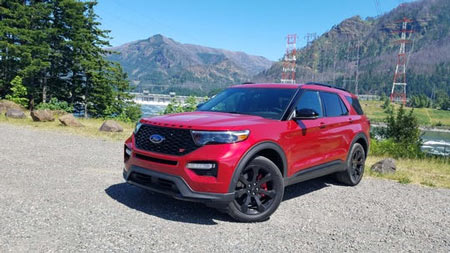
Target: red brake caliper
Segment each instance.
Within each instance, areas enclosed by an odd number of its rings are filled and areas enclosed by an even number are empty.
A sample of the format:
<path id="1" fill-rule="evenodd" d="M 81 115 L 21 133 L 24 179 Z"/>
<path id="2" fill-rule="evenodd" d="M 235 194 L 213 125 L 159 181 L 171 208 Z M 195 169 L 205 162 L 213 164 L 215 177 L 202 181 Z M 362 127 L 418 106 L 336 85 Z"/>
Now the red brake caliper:
<path id="1" fill-rule="evenodd" d="M 267 191 L 268 190 L 267 183 L 262 183 L 260 187 L 265 190 Z M 260 174 L 257 176 L 257 180 L 263 179 L 261 178 L 263 177 L 262 174 Z M 261 197 L 264 197 L 265 195 L 266 194 L 261 194 Z"/>

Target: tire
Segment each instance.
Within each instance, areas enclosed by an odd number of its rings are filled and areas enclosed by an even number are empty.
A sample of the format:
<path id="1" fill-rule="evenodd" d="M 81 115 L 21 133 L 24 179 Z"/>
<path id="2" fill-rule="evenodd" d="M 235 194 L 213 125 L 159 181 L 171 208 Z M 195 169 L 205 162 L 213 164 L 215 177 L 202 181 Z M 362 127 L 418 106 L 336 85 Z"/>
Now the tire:
<path id="1" fill-rule="evenodd" d="M 347 169 L 344 171 L 336 174 L 336 178 L 339 182 L 349 186 L 354 186 L 358 184 L 361 180 L 363 176 L 364 172 L 364 166 L 366 157 L 364 149 L 361 144 L 355 143 L 352 147 L 348 156 L 346 164 Z"/>
<path id="2" fill-rule="evenodd" d="M 239 172 L 239 179 L 234 187 L 235 191 L 235 199 L 229 203 L 227 210 L 229 215 L 237 221 L 246 222 L 255 222 L 267 220 L 275 211 L 278 207 L 282 200 L 284 192 L 284 186 L 282 174 L 277 166 L 270 160 L 262 156 L 258 156 L 249 162 L 243 170 Z"/>

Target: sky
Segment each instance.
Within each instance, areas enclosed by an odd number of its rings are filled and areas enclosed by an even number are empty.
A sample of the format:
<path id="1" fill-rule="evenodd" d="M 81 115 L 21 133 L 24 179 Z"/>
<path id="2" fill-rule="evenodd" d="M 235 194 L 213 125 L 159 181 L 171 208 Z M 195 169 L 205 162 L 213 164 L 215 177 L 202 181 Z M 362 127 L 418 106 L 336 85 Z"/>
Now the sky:
<path id="1" fill-rule="evenodd" d="M 376 16 L 394 9 L 399 3 L 408 1 L 394 0 L 294 0 L 289 1 L 277 0 L 153 0 L 99 0 L 96 11 L 100 18 L 101 28 L 111 31 L 110 36 L 114 38 L 110 42 L 112 46 L 118 46 L 128 42 L 145 39 L 157 34 L 161 34 L 179 42 L 237 51 L 242 51 L 249 54 L 263 56 L 271 60 L 277 60 L 284 54 L 287 34 L 298 34 L 297 47 L 303 47 L 306 43 L 305 34 L 310 33 L 316 33 L 320 35 L 345 19 L 357 15 L 363 18 Z M 376 2 L 379 2 L 379 8 L 376 8 Z"/>

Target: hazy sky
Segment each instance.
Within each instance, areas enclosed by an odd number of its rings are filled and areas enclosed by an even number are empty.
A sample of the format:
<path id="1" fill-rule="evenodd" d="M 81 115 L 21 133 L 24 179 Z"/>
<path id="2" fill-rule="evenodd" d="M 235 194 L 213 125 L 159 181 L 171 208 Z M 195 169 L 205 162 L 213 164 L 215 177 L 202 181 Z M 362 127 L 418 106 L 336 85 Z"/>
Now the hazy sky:
<path id="1" fill-rule="evenodd" d="M 161 1 L 149 0 L 100 0 L 96 10 L 102 22 L 102 28 L 111 30 L 111 45 L 116 46 L 135 40 L 144 39 L 156 34 L 162 34 L 180 42 L 244 52 L 251 54 L 264 56 L 272 60 L 277 60 L 283 55 L 285 48 L 285 38 L 288 33 L 296 33 L 298 37 L 297 47 L 303 46 L 306 42 L 304 36 L 308 33 L 316 32 L 318 36 L 346 18 L 358 15 L 364 18 L 378 15 L 375 0 L 294 0 L 290 1 L 274 0 L 239 0 L 165 0 Z M 400 2 L 408 2 L 397 0 L 379 0 L 379 9 L 382 14 L 396 7 Z"/>

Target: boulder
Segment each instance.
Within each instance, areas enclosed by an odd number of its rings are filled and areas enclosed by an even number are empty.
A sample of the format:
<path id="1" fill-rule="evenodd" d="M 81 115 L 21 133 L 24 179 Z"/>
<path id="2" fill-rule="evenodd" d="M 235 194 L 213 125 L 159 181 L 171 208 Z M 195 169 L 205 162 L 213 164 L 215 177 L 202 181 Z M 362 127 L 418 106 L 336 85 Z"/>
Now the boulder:
<path id="1" fill-rule="evenodd" d="M 0 100 L 0 113 L 2 113 L 6 112 L 10 109 L 23 110 L 24 108 L 22 106 L 11 101 L 5 100 Z"/>
<path id="2" fill-rule="evenodd" d="M 372 164 L 371 170 L 382 174 L 395 173 L 396 169 L 396 162 L 395 160 L 391 158 L 387 158 L 380 161 L 379 161 L 373 165 Z"/>
<path id="3" fill-rule="evenodd" d="M 123 132 L 123 127 L 117 122 L 113 120 L 106 120 L 102 125 L 99 130 L 101 131 L 112 132 Z"/>
<path id="4" fill-rule="evenodd" d="M 5 116 L 9 118 L 13 118 L 22 119 L 26 117 L 23 111 L 18 109 L 8 109 L 6 113 L 5 112 Z"/>
<path id="5" fill-rule="evenodd" d="M 52 111 L 48 110 L 35 110 L 31 112 L 30 115 L 32 117 L 33 121 L 44 122 L 50 121 L 54 121 L 54 117 Z"/>
<path id="6" fill-rule="evenodd" d="M 83 127 L 84 125 L 79 122 L 72 114 L 67 114 L 58 118 L 62 125 L 72 127 Z"/>

